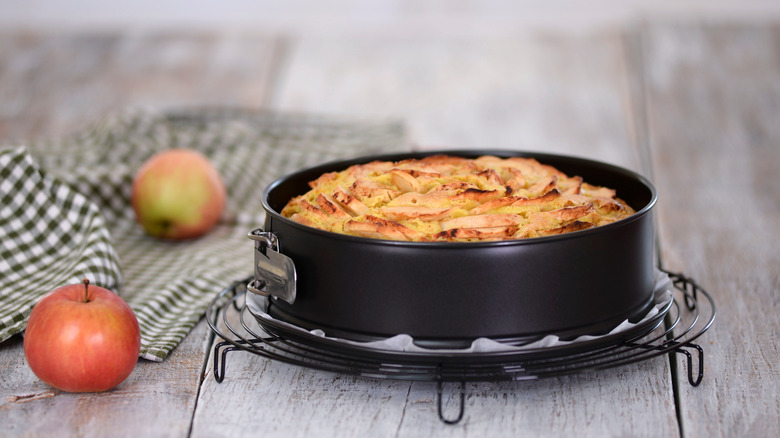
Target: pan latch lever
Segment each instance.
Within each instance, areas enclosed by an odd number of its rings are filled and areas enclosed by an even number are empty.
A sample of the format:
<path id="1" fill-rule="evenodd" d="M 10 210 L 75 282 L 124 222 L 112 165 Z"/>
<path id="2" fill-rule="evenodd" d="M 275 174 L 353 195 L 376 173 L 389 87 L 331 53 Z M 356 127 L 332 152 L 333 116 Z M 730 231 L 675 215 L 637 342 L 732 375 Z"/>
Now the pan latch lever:
<path id="1" fill-rule="evenodd" d="M 272 233 L 257 228 L 248 234 L 249 238 L 255 242 L 254 263 L 254 279 L 246 286 L 249 291 L 259 295 L 275 297 L 291 304 L 295 301 L 297 276 L 293 260 L 282 254 L 278 237 Z"/>

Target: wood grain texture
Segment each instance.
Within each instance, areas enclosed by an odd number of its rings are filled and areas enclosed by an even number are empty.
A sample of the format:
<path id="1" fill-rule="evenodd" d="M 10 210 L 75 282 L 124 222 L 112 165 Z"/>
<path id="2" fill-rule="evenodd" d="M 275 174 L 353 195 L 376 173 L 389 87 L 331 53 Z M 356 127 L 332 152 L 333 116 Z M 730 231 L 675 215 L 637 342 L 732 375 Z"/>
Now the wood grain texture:
<path id="1" fill-rule="evenodd" d="M 575 436 L 590 437 L 629 436 L 676 436 L 676 425 L 657 421 L 675 410 L 669 389 L 666 358 L 659 358 L 636 365 L 595 373 L 525 382 L 474 382 L 466 384 L 465 416 L 456 426 L 444 425 L 437 417 L 436 383 L 378 380 L 311 370 L 275 362 L 244 352 L 233 352 L 228 355 L 226 378 L 220 385 L 212 377 L 213 363 L 209 363 L 193 426 L 193 437 L 224 437 L 260 434 L 266 437 L 431 437 Z M 445 384 L 444 415 L 451 418 L 458 414 L 458 384 Z"/>
<path id="2" fill-rule="evenodd" d="M 308 39 L 293 41 L 281 84 L 271 101 L 278 108 L 295 110 L 308 109 L 319 112 L 399 118 L 407 122 L 411 138 L 423 149 L 448 147 L 461 148 L 503 148 L 573 154 L 608 161 L 633 168 L 639 162 L 631 143 L 631 125 L 628 113 L 625 68 L 621 40 L 615 32 L 585 36 L 529 35 L 510 38 L 432 38 L 379 36 Z"/>
<path id="3" fill-rule="evenodd" d="M 445 144 L 461 147 L 516 147 L 586 156 L 639 170 L 643 168 L 633 142 L 623 49 L 619 35 L 599 35 L 583 39 L 537 37 L 497 40 L 363 38 L 301 39 L 290 44 L 282 80 L 272 100 L 276 107 L 288 110 L 310 110 L 327 113 L 404 118 L 424 147 Z M 226 381 L 215 384 L 209 367 L 193 425 L 193 436 L 234 436 L 255 433 L 276 436 L 677 436 L 678 430 L 668 361 L 664 358 L 622 368 L 595 373 L 530 382 L 467 384 L 466 417 L 456 426 L 444 426 L 436 416 L 435 384 L 375 381 L 295 368 L 237 351 L 228 360 Z M 447 412 L 454 411 L 455 389 L 448 386 Z M 238 406 L 243 406 L 241 420 L 236 420 Z"/>
<path id="4" fill-rule="evenodd" d="M 64 34 L 44 35 L 0 33 L 0 138 L 6 141 L 56 137 L 76 131 L 93 122 L 106 112 L 124 109 L 129 106 L 162 108 L 201 105 L 255 107 L 262 106 L 267 97 L 266 90 L 273 77 L 278 40 L 274 38 L 260 35 L 200 34 L 183 35 L 154 33 L 124 34 Z"/>
<path id="5" fill-rule="evenodd" d="M 687 437 L 775 436 L 780 428 L 780 392 L 778 339 L 780 294 L 780 187 L 776 182 L 777 167 L 780 162 L 780 126 L 777 119 L 780 106 L 780 26 L 686 26 L 672 24 L 647 26 L 635 34 L 635 49 L 642 52 L 650 152 L 659 196 L 660 247 L 663 261 L 670 269 L 685 271 L 714 295 L 719 312 L 715 325 L 701 340 L 705 353 L 705 377 L 700 387 L 692 387 L 681 379 L 680 406 L 684 431 Z"/>

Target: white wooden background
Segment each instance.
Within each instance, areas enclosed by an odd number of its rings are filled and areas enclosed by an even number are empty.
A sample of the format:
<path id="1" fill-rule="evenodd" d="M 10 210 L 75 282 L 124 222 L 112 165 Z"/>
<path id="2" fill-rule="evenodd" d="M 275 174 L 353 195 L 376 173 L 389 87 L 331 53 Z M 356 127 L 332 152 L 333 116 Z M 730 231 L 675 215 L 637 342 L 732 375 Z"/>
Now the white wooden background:
<path id="1" fill-rule="evenodd" d="M 701 340 L 705 353 L 705 377 L 699 388 L 687 384 L 682 360 L 674 373 L 666 356 L 613 370 L 527 382 L 467 384 L 466 413 L 460 425 L 446 426 L 436 419 L 435 384 L 371 380 L 297 368 L 238 352 L 229 357 L 226 380 L 218 385 L 212 377 L 211 338 L 206 324 L 201 322 L 164 363 L 141 362 L 127 381 L 106 394 L 75 395 L 58 392 L 37 381 L 24 362 L 20 338 L 0 344 L 0 436 L 338 436 L 594 436 L 775 436 L 780 427 L 777 333 L 780 280 L 778 241 L 780 194 L 773 176 L 780 159 L 777 113 L 780 101 L 780 27 L 772 24 L 661 22 L 573 34 L 555 32 L 444 36 L 363 30 L 350 34 L 316 35 L 254 32 L 226 33 L 129 32 L 76 34 L 13 30 L 0 33 L 0 138 L 7 140 L 61 135 L 80 129 L 106 111 L 132 105 L 221 104 L 404 120 L 417 147 L 509 147 L 583 156 L 628 167 L 650 176 L 659 189 L 658 221 L 660 258 L 664 266 L 692 275 L 714 295 L 720 311 L 716 324 Z M 447 411 L 453 410 L 454 390 L 449 388 Z"/>

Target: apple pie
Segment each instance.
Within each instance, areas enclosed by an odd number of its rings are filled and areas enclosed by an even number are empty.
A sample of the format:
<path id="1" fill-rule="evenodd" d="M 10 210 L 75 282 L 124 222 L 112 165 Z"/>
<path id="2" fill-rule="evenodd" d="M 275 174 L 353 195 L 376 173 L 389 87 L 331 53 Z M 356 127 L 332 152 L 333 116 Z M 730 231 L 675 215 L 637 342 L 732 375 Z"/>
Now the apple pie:
<path id="1" fill-rule="evenodd" d="M 444 155 L 436 155 L 418 159 L 411 159 L 395 162 L 377 161 L 351 166 L 343 171 L 326 173 L 309 183 L 311 190 L 290 200 L 281 212 L 283 216 L 305 225 L 337 233 L 371 238 L 410 241 L 477 241 L 531 238 L 572 232 L 608 224 L 636 213 L 629 205 L 617 197 L 614 189 L 592 185 L 577 176 L 569 176 L 549 165 L 543 164 L 532 158 L 484 156 L 473 159 Z"/>

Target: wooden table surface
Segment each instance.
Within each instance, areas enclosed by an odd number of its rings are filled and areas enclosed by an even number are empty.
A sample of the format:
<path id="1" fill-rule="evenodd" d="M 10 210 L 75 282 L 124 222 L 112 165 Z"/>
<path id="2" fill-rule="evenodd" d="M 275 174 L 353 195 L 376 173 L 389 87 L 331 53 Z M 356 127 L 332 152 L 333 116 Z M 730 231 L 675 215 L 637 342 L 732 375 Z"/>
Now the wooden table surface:
<path id="1" fill-rule="evenodd" d="M 215 33 L 154 33 L 80 34 L 0 33 L 0 139 L 7 141 L 56 137 L 82 129 L 104 113 L 132 106 L 169 107 L 219 105 L 403 120 L 416 147 L 514 148 L 582 156 L 631 168 L 651 178 L 660 193 L 657 209 L 658 250 L 661 266 L 690 275 L 714 296 L 719 312 L 714 326 L 699 340 L 705 351 L 705 377 L 697 388 L 688 384 L 683 359 L 664 356 L 620 368 L 532 381 L 466 384 L 465 416 L 457 426 L 444 425 L 436 416 L 435 383 L 374 380 L 305 369 L 238 352 L 229 357 L 226 380 L 218 385 L 213 378 L 212 336 L 203 320 L 162 364 L 140 361 L 130 378 L 112 392 L 82 395 L 57 392 L 37 380 L 26 365 L 20 337 L 0 345 L 0 436 L 159 436 L 370 437 L 621 436 L 775 436 L 780 428 L 778 329 L 780 325 L 780 186 L 774 176 L 780 159 L 780 26 L 770 24 L 652 22 L 582 34 L 528 33 L 468 37 L 374 32 L 334 34 L 328 36 Z"/>

